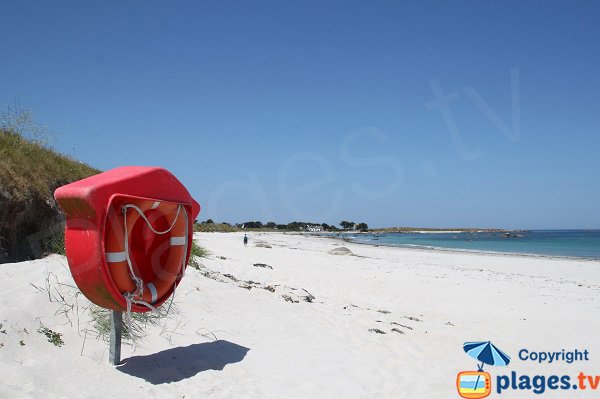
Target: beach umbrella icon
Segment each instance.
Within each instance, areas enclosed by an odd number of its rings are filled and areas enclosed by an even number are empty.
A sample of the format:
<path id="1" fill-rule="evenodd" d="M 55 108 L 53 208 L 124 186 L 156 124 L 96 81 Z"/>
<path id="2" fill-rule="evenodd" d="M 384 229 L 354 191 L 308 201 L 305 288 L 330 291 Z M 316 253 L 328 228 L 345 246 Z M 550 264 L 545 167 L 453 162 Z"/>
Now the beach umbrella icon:
<path id="1" fill-rule="evenodd" d="M 478 371 L 483 372 L 483 365 L 486 364 L 494 366 L 507 366 L 510 362 L 510 357 L 503 352 L 489 341 L 484 341 L 482 342 L 467 342 L 463 344 L 463 348 L 466 353 L 473 358 L 481 362 L 478 366 Z M 478 375 L 474 387 L 477 387 L 480 379 L 480 375 Z"/>
<path id="2" fill-rule="evenodd" d="M 473 358 L 481 362 L 479 366 L 479 371 L 482 371 L 484 364 L 495 366 L 507 366 L 510 362 L 510 357 L 503 352 L 489 341 L 485 341 L 483 342 L 468 342 L 464 343 L 463 348 L 466 353 Z"/>

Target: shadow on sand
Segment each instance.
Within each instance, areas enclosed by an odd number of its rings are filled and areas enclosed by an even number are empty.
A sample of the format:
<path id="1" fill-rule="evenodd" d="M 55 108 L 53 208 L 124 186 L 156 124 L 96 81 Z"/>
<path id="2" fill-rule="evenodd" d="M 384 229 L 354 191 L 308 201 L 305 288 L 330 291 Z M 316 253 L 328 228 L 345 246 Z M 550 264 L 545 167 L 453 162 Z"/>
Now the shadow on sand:
<path id="1" fill-rule="evenodd" d="M 136 356 L 125 359 L 117 369 L 122 372 L 145 380 L 153 384 L 159 384 L 177 382 L 207 370 L 222 370 L 226 365 L 239 362 L 243 359 L 250 349 L 224 340 L 195 344 L 185 347 L 180 347 L 169 349 L 153 354 L 142 356 Z"/>

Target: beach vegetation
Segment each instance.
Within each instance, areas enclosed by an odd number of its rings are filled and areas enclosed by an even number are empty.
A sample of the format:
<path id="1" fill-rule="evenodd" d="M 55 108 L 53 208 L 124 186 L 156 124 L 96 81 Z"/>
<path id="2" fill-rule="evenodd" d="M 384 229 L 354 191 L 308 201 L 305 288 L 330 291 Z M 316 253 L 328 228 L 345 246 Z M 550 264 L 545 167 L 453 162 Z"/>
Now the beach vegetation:
<path id="1" fill-rule="evenodd" d="M 134 339 L 138 341 L 145 337 L 148 327 L 158 325 L 166 319 L 172 318 L 181 313 L 176 304 L 171 302 L 171 300 L 167 300 L 164 304 L 158 307 L 158 312 L 154 311 L 142 312 L 131 312 L 131 326 L 126 322 L 123 323 L 122 336 L 124 340 L 131 341 Z M 110 337 L 111 323 L 111 310 L 92 304 L 89 309 L 89 314 L 93 323 L 93 327 L 96 337 L 108 342 Z"/>
<path id="2" fill-rule="evenodd" d="M 193 268 L 199 270 L 201 266 L 199 262 L 199 258 L 206 258 L 211 253 L 207 249 L 200 246 L 194 241 L 193 241 L 189 260 L 188 265 Z"/>
<path id="3" fill-rule="evenodd" d="M 37 331 L 42 334 L 46 336 L 49 342 L 56 346 L 60 347 L 60 346 L 64 345 L 64 341 L 62 339 L 62 334 L 54 331 L 44 326 L 41 326 Z"/>
<path id="4" fill-rule="evenodd" d="M 358 230 L 362 232 L 364 232 L 368 230 L 368 225 L 366 223 L 362 222 L 363 223 L 358 223 L 356 226 L 356 230 Z"/>
<path id="5" fill-rule="evenodd" d="M 66 255 L 64 229 L 62 225 L 58 225 L 51 229 L 50 230 L 47 239 L 42 243 L 47 253 L 51 253 L 55 254 Z"/>
<path id="6" fill-rule="evenodd" d="M 17 106 L 0 109 L 0 210 L 0 261 L 15 261 L 36 258 L 56 249 L 54 242 L 60 243 L 60 236 L 53 237 L 62 227 L 63 222 L 57 205 L 53 197 L 54 190 L 59 186 L 99 173 L 100 171 L 71 157 L 56 152 L 51 146 L 53 135 L 47 128 L 37 123 L 32 112 Z"/>
<path id="7" fill-rule="evenodd" d="M 335 232 L 342 231 L 337 226 L 324 223 L 299 221 L 295 221 L 285 224 L 278 223 L 271 221 L 264 223 L 260 221 L 248 221 L 241 223 L 233 224 L 226 222 L 216 223 L 211 219 L 199 223 L 195 221 L 194 230 L 197 232 L 228 232 L 251 231 L 272 231 L 295 232 L 312 231 Z M 365 223 L 357 223 L 344 221 L 340 225 L 346 230 L 357 229 L 363 231 L 367 231 L 369 226 Z"/>
<path id="8" fill-rule="evenodd" d="M 222 232 L 226 233 L 239 231 L 242 229 L 232 226 L 227 223 L 195 223 L 194 226 L 194 232 Z"/>
<path id="9" fill-rule="evenodd" d="M 354 228 L 355 223 L 350 221 L 346 221 L 344 220 L 339 223 L 341 227 L 345 230 L 350 230 Z"/>
<path id="10" fill-rule="evenodd" d="M 262 222 L 258 221 L 249 221 L 242 224 L 242 228 L 251 229 L 258 229 L 263 228 L 263 226 Z"/>

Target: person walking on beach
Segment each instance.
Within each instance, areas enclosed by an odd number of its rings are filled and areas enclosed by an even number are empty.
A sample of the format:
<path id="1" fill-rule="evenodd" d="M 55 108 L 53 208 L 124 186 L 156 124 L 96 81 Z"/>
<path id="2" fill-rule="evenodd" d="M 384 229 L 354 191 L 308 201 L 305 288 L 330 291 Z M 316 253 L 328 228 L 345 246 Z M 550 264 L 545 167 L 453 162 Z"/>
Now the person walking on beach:
<path id="1" fill-rule="evenodd" d="M 244 236 L 243 240 L 244 246 L 247 246 L 248 242 L 248 238 L 246 234 L 244 234 Z"/>

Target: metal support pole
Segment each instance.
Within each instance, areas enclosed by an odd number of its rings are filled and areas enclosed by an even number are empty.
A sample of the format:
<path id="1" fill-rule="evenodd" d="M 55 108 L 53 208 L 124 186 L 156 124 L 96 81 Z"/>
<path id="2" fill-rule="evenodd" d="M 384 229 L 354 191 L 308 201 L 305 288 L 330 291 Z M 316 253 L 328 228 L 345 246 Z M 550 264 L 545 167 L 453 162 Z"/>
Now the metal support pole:
<path id="1" fill-rule="evenodd" d="M 110 364 L 115 365 L 119 365 L 121 360 L 121 342 L 123 322 L 122 317 L 122 311 L 111 311 L 111 328 L 110 332 L 109 355 L 109 360 Z"/>

